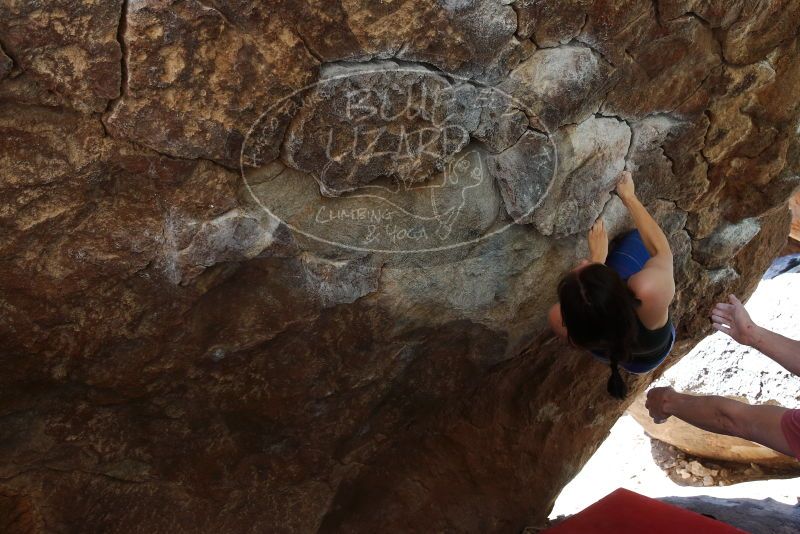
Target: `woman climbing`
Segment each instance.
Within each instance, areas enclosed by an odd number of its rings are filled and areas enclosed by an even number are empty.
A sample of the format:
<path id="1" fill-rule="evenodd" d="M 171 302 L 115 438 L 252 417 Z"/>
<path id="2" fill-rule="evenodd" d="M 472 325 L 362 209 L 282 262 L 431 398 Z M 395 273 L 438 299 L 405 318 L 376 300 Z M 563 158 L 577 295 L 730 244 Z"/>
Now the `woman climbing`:
<path id="1" fill-rule="evenodd" d="M 642 374 L 653 370 L 665 360 L 675 342 L 675 331 L 668 309 L 674 297 L 673 258 L 667 237 L 636 196 L 631 173 L 623 170 L 616 187 L 617 194 L 630 212 L 637 229 L 625 234 L 615 242 L 610 254 L 607 234 L 602 220 L 598 220 L 588 234 L 589 257 L 564 276 L 558 286 L 559 303 L 551 307 L 548 321 L 555 332 L 575 345 L 588 349 L 599 359 L 610 365 L 611 373 L 607 388 L 610 395 L 623 400 L 628 392 L 619 370 L 619 366 L 631 373 Z"/>

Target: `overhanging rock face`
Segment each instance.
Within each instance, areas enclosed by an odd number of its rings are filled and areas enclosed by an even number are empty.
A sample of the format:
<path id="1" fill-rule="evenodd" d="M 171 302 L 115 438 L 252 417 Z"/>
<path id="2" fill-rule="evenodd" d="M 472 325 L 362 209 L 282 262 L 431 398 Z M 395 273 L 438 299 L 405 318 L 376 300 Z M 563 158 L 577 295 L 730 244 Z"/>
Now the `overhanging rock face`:
<path id="1" fill-rule="evenodd" d="M 680 333 L 673 362 L 709 331 L 706 311 L 729 291 L 746 297 L 785 241 L 789 222 L 786 200 L 797 184 L 800 155 L 797 138 L 800 77 L 800 1 L 726 2 L 723 9 L 692 1 L 412 1 L 132 0 L 34 3 L 0 0 L 0 415 L 0 530 L 7 532 L 512 532 L 542 519 L 562 486 L 578 471 L 625 407 L 605 394 L 607 368 L 551 339 L 544 319 L 561 273 L 586 254 L 585 232 L 599 214 L 615 235 L 631 226 L 618 199 L 610 195 L 619 169 L 632 170 L 640 196 L 668 232 L 675 254 L 678 291 L 673 312 Z M 645 387 L 651 376 L 629 381 L 633 393 Z"/>

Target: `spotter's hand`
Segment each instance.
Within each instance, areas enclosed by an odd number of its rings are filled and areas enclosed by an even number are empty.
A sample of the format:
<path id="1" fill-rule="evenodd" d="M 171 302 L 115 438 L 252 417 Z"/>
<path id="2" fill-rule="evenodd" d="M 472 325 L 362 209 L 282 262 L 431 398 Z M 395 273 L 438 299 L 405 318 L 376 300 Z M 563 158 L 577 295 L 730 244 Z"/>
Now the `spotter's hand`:
<path id="1" fill-rule="evenodd" d="M 752 320 L 744 306 L 735 295 L 731 294 L 729 297 L 729 303 L 717 303 L 712 311 L 711 317 L 713 324 L 713 328 L 728 335 L 736 341 L 744 345 L 753 346 L 756 342 L 758 327 Z"/>
<path id="2" fill-rule="evenodd" d="M 667 396 L 675 391 L 669 387 L 658 387 L 652 389 L 648 392 L 645 406 L 648 410 L 650 416 L 656 424 L 662 424 L 671 416 L 664 411 L 665 400 Z"/>

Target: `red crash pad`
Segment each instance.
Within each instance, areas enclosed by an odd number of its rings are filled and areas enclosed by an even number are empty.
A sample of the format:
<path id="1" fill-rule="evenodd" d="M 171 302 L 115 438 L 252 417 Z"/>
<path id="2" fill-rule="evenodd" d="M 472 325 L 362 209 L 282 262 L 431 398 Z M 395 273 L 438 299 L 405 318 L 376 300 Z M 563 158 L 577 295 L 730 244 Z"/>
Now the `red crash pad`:
<path id="1" fill-rule="evenodd" d="M 546 534 L 675 534 L 693 533 L 714 534 L 746 534 L 745 532 L 726 524 L 691 511 L 655 500 L 624 489 L 617 489 L 609 495 L 554 527 L 546 530 Z"/>

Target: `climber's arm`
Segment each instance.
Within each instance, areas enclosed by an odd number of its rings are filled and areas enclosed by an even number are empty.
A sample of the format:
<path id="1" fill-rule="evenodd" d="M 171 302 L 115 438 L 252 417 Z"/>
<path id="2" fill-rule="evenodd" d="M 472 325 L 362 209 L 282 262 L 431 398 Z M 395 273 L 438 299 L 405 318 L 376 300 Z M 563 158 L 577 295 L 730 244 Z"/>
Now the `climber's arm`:
<path id="1" fill-rule="evenodd" d="M 555 304 L 550 309 L 548 315 L 548 321 L 553 331 L 562 339 L 567 339 L 568 335 L 566 327 L 564 326 L 560 308 L 560 304 Z"/>
<path id="2" fill-rule="evenodd" d="M 652 258 L 661 257 L 669 257 L 670 263 L 672 254 L 668 239 L 660 227 L 636 196 L 632 176 L 629 171 L 623 171 L 620 175 L 616 190 L 618 195 L 630 213 L 646 247 Z"/>
<path id="3" fill-rule="evenodd" d="M 646 407 L 656 423 L 662 423 L 672 415 L 692 425 L 707 431 L 741 438 L 756 442 L 787 455 L 794 456 L 781 427 L 781 419 L 787 409 L 779 406 L 765 405 L 751 405 L 719 396 L 696 396 L 679 393 L 670 388 L 663 387 L 650 390 L 647 397 Z"/>
<path id="4" fill-rule="evenodd" d="M 617 188 L 617 193 L 630 212 L 643 241 L 651 257 L 644 265 L 643 269 L 629 279 L 628 284 L 642 303 L 637 313 L 641 321 L 649 328 L 656 328 L 664 325 L 668 318 L 668 310 L 675 294 L 675 290 L 672 252 L 667 238 L 663 231 L 636 196 L 633 181 L 630 172 L 622 171 Z"/>

